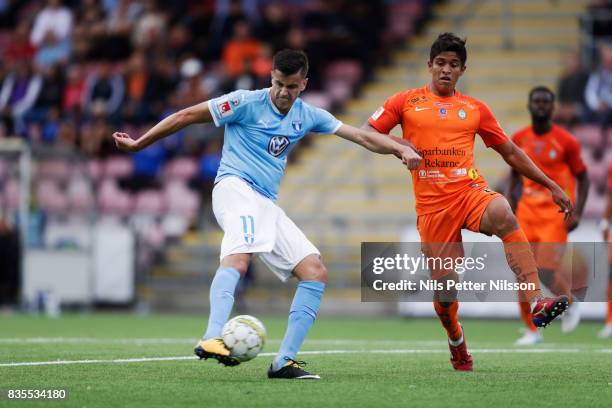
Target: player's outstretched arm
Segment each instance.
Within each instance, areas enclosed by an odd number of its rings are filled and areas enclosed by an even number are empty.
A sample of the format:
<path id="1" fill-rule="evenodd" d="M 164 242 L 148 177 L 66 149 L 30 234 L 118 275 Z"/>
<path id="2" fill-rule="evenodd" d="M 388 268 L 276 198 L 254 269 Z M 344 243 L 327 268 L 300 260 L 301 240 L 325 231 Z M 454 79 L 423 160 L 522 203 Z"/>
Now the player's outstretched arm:
<path id="1" fill-rule="evenodd" d="M 212 122 L 212 115 L 208 106 L 208 101 L 180 110 L 172 114 L 161 121 L 136 140 L 132 139 L 127 133 L 116 132 L 112 135 L 118 148 L 127 152 L 136 152 L 152 144 L 160 139 L 173 134 L 191 124 Z"/>
<path id="2" fill-rule="evenodd" d="M 552 180 L 544 174 L 526 154 L 526 153 L 516 146 L 513 142 L 509 140 L 501 144 L 492 146 L 515 171 L 524 176 L 546 187 L 551 191 L 553 201 L 560 207 L 561 211 L 566 213 L 566 218 L 568 218 L 572 210 L 572 205 L 570 200 L 566 193 Z"/>
<path id="3" fill-rule="evenodd" d="M 373 152 L 383 154 L 392 154 L 399 158 L 411 170 L 416 170 L 420 165 L 422 159 L 410 143 L 396 137 L 362 129 L 357 128 L 352 126 L 343 124 L 336 132 L 335 134 L 345 139 L 358 144 Z"/>
<path id="4" fill-rule="evenodd" d="M 587 170 L 575 175 L 577 182 L 577 197 L 575 203 L 574 211 L 571 216 L 566 222 L 566 224 L 568 231 L 574 230 L 579 224 L 585 205 L 588 194 L 590 183 Z"/>

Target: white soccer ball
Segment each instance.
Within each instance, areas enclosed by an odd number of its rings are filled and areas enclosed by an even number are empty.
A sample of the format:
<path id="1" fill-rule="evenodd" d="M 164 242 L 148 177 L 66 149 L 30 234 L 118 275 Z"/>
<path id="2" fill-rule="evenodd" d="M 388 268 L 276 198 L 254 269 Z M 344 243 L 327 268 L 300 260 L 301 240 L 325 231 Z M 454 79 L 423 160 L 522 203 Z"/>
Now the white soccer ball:
<path id="1" fill-rule="evenodd" d="M 266 331 L 261 321 L 254 317 L 249 315 L 239 315 L 228 321 L 224 326 L 222 332 L 222 338 L 225 344 L 230 351 L 230 355 L 236 358 L 242 362 L 248 361 L 256 357 L 262 349 L 264 345 L 266 336 Z"/>

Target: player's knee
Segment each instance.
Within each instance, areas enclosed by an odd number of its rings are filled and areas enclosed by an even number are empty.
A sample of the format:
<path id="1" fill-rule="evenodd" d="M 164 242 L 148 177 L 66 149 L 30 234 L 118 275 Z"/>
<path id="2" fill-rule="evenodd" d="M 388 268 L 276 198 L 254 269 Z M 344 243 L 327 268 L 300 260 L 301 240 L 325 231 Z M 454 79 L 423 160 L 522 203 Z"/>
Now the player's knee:
<path id="1" fill-rule="evenodd" d="M 328 280 L 327 269 L 319 258 L 316 262 L 312 262 L 308 269 L 306 273 L 302 275 L 301 280 L 306 280 L 317 281 L 327 283 Z"/>
<path id="2" fill-rule="evenodd" d="M 220 264 L 224 267 L 229 267 L 235 269 L 240 273 L 241 277 L 244 277 L 248 269 L 251 259 L 251 254 L 232 254 L 234 255 L 229 255 L 224 258 Z"/>
<path id="3" fill-rule="evenodd" d="M 508 234 L 518 229 L 519 227 L 518 223 L 515 216 L 509 208 L 498 211 L 495 218 L 495 222 L 493 224 L 494 232 L 498 237 L 502 238 Z"/>
<path id="4" fill-rule="evenodd" d="M 303 259 L 296 267 L 294 271 L 294 275 L 301 281 L 305 280 L 310 281 L 317 281 L 327 283 L 327 271 L 319 255 L 312 254 Z"/>
<path id="5" fill-rule="evenodd" d="M 320 282 L 327 283 L 328 279 L 327 269 L 324 265 L 321 260 L 317 260 L 319 261 L 317 262 L 313 265 L 311 278 L 309 280 L 319 281 Z"/>

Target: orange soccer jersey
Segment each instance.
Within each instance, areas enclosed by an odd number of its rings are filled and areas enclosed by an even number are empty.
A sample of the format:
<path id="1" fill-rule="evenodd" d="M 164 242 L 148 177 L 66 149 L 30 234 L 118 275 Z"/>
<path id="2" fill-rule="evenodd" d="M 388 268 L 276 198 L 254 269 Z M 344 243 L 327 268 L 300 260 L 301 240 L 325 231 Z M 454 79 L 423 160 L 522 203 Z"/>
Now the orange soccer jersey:
<path id="1" fill-rule="evenodd" d="M 548 133 L 541 135 L 536 135 L 533 131 L 531 126 L 522 129 L 513 136 L 513 141 L 524 151 L 545 174 L 559 185 L 573 201 L 576 187 L 575 177 L 586 169 L 580 155 L 580 145 L 575 138 L 561 127 L 554 125 Z M 557 205 L 553 202 L 550 191 L 543 186 L 523 176 L 523 192 L 517 208 L 517 216 L 530 242 L 565 242 L 567 238 L 567 232 L 564 221 L 564 214 L 560 213 Z"/>
<path id="2" fill-rule="evenodd" d="M 486 180 L 477 172 L 473 151 L 476 132 L 482 137 L 487 147 L 501 144 L 509 140 L 488 107 L 477 99 L 464 95 L 457 91 L 450 97 L 442 97 L 435 95 L 427 86 L 398 93 L 389 98 L 369 119 L 369 124 L 381 133 L 388 133 L 398 124 L 402 126 L 403 138 L 414 144 L 423 158 L 420 168 L 411 172 L 416 200 L 416 211 L 419 216 L 439 212 L 453 207 L 471 190 L 487 189 Z"/>

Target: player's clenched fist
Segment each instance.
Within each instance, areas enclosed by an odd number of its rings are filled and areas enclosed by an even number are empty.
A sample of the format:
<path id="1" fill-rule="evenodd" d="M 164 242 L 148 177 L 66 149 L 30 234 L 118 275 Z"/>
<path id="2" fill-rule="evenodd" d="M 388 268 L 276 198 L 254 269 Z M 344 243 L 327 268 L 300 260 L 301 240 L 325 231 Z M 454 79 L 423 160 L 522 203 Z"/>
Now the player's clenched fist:
<path id="1" fill-rule="evenodd" d="M 139 150 L 138 146 L 135 140 L 134 140 L 126 133 L 118 132 L 114 132 L 112 136 L 118 149 L 127 152 L 135 152 Z"/>
<path id="2" fill-rule="evenodd" d="M 402 155 L 401 159 L 403 163 L 407 166 L 409 170 L 414 170 L 418 169 L 421 163 L 422 158 L 416 151 L 409 147 L 408 147 L 402 151 Z"/>

